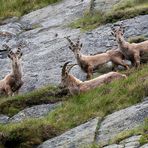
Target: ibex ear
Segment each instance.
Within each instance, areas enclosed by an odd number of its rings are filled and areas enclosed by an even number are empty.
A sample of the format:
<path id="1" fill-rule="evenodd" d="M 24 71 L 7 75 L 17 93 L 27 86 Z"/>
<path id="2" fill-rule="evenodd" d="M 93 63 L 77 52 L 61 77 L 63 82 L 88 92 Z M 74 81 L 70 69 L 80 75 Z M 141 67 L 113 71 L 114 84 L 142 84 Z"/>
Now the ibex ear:
<path id="1" fill-rule="evenodd" d="M 80 46 L 82 49 L 83 44 L 81 42 Z"/>

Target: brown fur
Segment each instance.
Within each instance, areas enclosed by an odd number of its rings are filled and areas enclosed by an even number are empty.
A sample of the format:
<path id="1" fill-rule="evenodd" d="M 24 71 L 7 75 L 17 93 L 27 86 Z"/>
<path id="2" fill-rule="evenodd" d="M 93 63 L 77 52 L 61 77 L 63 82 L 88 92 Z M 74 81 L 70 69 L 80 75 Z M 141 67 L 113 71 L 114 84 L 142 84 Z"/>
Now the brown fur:
<path id="1" fill-rule="evenodd" d="M 148 52 L 148 41 L 146 41 L 139 43 L 130 43 L 126 41 L 125 40 L 123 36 L 124 32 L 124 30 L 122 26 L 121 26 L 117 29 L 112 28 L 113 32 L 112 33 L 115 37 L 118 43 L 119 48 L 126 58 L 127 59 L 131 61 L 133 66 L 139 67 L 140 63 L 140 54 L 144 52 Z"/>
<path id="2" fill-rule="evenodd" d="M 110 61 L 116 66 L 118 65 L 122 65 L 123 66 L 127 69 L 129 69 L 127 64 L 123 61 L 124 59 L 124 57 L 122 53 L 118 50 L 113 50 L 113 49 L 108 51 L 104 53 L 100 53 L 95 55 L 83 55 L 80 51 L 82 47 L 82 43 L 81 45 L 79 39 L 78 40 L 76 44 L 75 44 L 67 37 L 66 39 L 68 40 L 70 44 L 69 48 L 71 49 L 75 56 L 75 57 L 77 60 L 78 65 L 80 66 L 83 71 L 87 73 L 87 79 L 91 79 L 93 72 L 96 68 L 97 70 L 99 66 L 104 64 Z"/>
<path id="3" fill-rule="evenodd" d="M 5 77 L 4 79 L 0 81 L 0 91 L 1 93 L 6 95 L 11 96 L 14 94 L 12 93 L 18 93 L 19 90 L 23 84 L 22 77 L 21 67 L 20 63 L 20 59 L 22 55 L 21 50 L 19 47 L 17 51 L 15 52 L 17 53 L 13 53 L 10 49 L 10 46 L 8 49 L 9 49 L 8 57 L 11 59 L 12 63 L 12 72 L 6 76 Z"/>
<path id="4" fill-rule="evenodd" d="M 110 72 L 106 74 L 100 76 L 94 79 L 86 81 L 83 82 L 78 79 L 72 75 L 70 74 L 69 73 L 70 69 L 74 66 L 69 67 L 69 69 L 66 68 L 66 67 L 69 62 L 65 63 L 62 70 L 62 74 L 61 85 L 62 87 L 66 87 L 69 91 L 71 95 L 78 94 L 82 92 L 85 92 L 89 90 L 97 87 L 105 83 L 109 83 L 114 80 L 117 79 L 126 78 L 126 75 L 115 72 Z"/>

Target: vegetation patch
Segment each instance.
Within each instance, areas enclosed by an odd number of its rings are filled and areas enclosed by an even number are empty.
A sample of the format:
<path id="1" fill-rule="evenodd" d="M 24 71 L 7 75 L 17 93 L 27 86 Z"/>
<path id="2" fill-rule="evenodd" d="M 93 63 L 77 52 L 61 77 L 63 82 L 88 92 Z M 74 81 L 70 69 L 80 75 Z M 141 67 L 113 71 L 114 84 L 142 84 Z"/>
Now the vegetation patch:
<path id="1" fill-rule="evenodd" d="M 137 0 L 122 0 L 122 1 L 115 5 L 113 9 L 109 12 L 105 13 L 97 12 L 85 13 L 83 17 L 74 22 L 70 24 L 70 27 L 75 28 L 81 28 L 82 31 L 86 31 L 91 30 L 99 26 L 100 25 L 108 23 L 113 23 L 118 21 L 135 17 L 140 15 L 144 15 L 148 14 L 148 1 L 146 0 L 141 0 L 143 1 Z"/>
<path id="2" fill-rule="evenodd" d="M 31 107 L 35 105 L 43 104 L 54 103 L 60 101 L 64 99 L 63 96 L 64 96 L 68 93 L 65 91 L 66 92 L 62 91 L 62 93 L 59 88 L 50 86 L 48 86 L 41 89 L 36 90 L 32 92 L 24 94 L 21 95 L 8 98 L 0 98 L 0 114 L 4 114 L 9 116 L 10 117 L 14 115 L 20 111 L 27 107 Z"/>
<path id="3" fill-rule="evenodd" d="M 0 20 L 2 20 L 9 17 L 17 16 L 21 16 L 30 12 L 46 6 L 50 4 L 51 4 L 61 1 L 59 0 L 1 0 L 0 3 L 1 3 L 0 8 Z"/>
<path id="4" fill-rule="evenodd" d="M 3 138 L 4 143 L 3 141 L 2 145 L 5 146 L 11 141 L 16 146 L 15 140 L 18 136 L 20 139 L 16 147 L 21 147 L 21 145 L 29 145 L 31 147 L 34 145 L 39 144 L 43 141 L 49 138 L 48 134 L 42 134 L 44 128 L 40 128 L 50 126 L 52 130 L 58 132 L 51 132 L 53 137 L 57 134 L 61 134 L 61 133 L 79 125 L 86 122 L 89 119 L 97 117 L 104 117 L 109 114 L 113 113 L 113 112 L 127 107 L 142 101 L 144 97 L 148 96 L 148 65 L 141 66 L 138 70 L 134 68 L 124 72 L 129 75 L 128 79 L 121 80 L 112 82 L 113 83 L 102 85 L 102 86 L 88 92 L 75 96 L 67 96 L 67 100 L 63 102 L 61 106 L 56 109 L 43 118 L 39 119 L 29 119 L 19 123 L 12 123 L 5 125 L 0 125 L 0 132 L 7 138 Z M 29 135 L 28 133 L 31 133 L 29 138 L 25 135 Z M 37 134 L 31 134 L 35 132 Z M 144 139 L 141 141 L 145 141 L 145 137 Z M 25 132 L 21 132 L 25 130 Z M 44 135 L 44 139 L 43 136 Z"/>

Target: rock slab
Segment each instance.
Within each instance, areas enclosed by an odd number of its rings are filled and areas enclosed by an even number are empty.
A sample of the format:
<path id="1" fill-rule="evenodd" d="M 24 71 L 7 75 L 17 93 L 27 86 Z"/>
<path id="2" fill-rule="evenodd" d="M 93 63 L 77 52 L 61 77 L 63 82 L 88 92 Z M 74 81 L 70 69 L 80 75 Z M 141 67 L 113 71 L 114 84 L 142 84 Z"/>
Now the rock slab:
<path id="1" fill-rule="evenodd" d="M 26 119 L 33 118 L 38 118 L 42 117 L 46 115 L 51 111 L 58 107 L 60 104 L 61 103 L 57 103 L 55 104 L 45 104 L 34 106 L 30 108 L 27 108 L 21 111 L 17 114 L 10 118 L 8 122 L 14 123 L 15 122 L 19 122 Z"/>
<path id="2" fill-rule="evenodd" d="M 148 118 L 148 100 L 145 100 L 143 103 L 133 106 L 127 108 L 116 112 L 112 114 L 107 116 L 101 124 L 99 131 L 98 129 L 98 134 L 96 140 L 97 138 L 97 143 L 107 144 L 111 139 L 121 132 L 125 130 L 130 130 L 138 126 L 143 123 L 145 118 Z M 127 139 L 130 140 L 132 139 Z"/>
<path id="3" fill-rule="evenodd" d="M 95 134 L 98 123 L 98 118 L 95 118 L 95 119 L 88 121 L 88 122 L 81 125 L 59 136 L 52 139 L 46 141 L 37 148 L 79 148 L 83 145 L 90 144 L 94 142 Z"/>

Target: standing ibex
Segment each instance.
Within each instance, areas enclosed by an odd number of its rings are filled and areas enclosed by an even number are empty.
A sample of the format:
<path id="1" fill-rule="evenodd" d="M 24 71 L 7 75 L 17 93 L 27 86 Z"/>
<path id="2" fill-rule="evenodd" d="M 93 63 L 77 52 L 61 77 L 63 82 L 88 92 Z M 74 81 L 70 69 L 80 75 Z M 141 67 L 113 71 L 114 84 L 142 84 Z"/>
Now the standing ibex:
<path id="1" fill-rule="evenodd" d="M 124 55 L 126 59 L 131 61 L 133 66 L 139 67 L 140 63 L 140 54 L 144 52 L 148 52 L 148 41 L 146 41 L 139 43 L 130 43 L 126 41 L 125 40 L 123 36 L 124 33 L 124 29 L 122 25 L 119 26 L 119 27 L 115 29 L 116 28 L 112 27 L 112 35 L 115 36 L 116 40 L 118 44 L 118 46 L 121 51 Z"/>
<path id="2" fill-rule="evenodd" d="M 69 38 L 70 37 L 66 37 L 66 38 L 69 42 L 70 44 L 69 48 L 71 49 L 75 56 L 75 57 L 77 60 L 78 65 L 80 66 L 83 71 L 87 73 L 87 79 L 91 79 L 93 71 L 103 64 L 104 64 L 110 61 L 115 65 L 120 65 L 126 67 L 126 69 L 129 69 L 128 65 L 123 61 L 124 59 L 124 57 L 122 53 L 118 50 L 112 50 L 114 49 L 107 51 L 107 52 L 94 55 L 83 55 L 80 51 L 82 47 L 82 44 L 80 44 L 80 40 L 78 39 L 76 43 L 72 42 Z"/>
<path id="3" fill-rule="evenodd" d="M 66 62 L 63 67 L 62 70 L 61 83 L 61 87 L 64 87 L 68 89 L 71 95 L 78 94 L 81 92 L 84 92 L 97 87 L 105 83 L 108 83 L 116 79 L 127 78 L 126 75 L 115 72 L 110 72 L 106 74 L 100 76 L 94 79 L 87 81 L 85 81 L 83 82 L 78 79 L 72 75 L 70 74 L 69 73 L 72 67 L 76 65 L 77 64 L 70 65 L 67 69 L 67 66 L 69 62 Z"/>
<path id="4" fill-rule="evenodd" d="M 13 93 L 16 93 L 17 94 L 21 86 L 23 85 L 22 76 L 21 66 L 20 59 L 22 56 L 21 48 L 19 46 L 16 52 L 14 53 L 9 46 L 5 45 L 5 47 L 8 51 L 9 49 L 8 57 L 11 59 L 12 63 L 12 72 L 6 76 L 5 77 L 5 78 L 0 81 L 0 92 L 5 94 L 9 96 L 12 96 Z"/>

